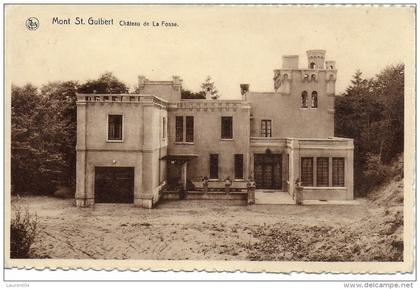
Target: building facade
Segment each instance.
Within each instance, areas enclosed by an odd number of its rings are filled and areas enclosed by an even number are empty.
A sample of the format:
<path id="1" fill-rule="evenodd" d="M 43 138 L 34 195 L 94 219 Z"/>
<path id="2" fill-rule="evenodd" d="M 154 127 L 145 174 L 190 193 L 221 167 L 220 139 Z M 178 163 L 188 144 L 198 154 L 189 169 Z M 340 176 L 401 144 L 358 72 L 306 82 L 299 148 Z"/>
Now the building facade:
<path id="1" fill-rule="evenodd" d="M 334 61 L 325 61 L 325 50 L 309 50 L 307 68 L 299 68 L 298 56 L 283 56 L 283 68 L 274 70 L 274 92 L 252 92 L 249 84 L 240 84 L 241 97 L 237 100 L 203 99 L 181 99 L 182 80 L 178 77 L 173 77 L 172 81 L 151 81 L 140 75 L 138 94 L 111 95 L 103 94 L 79 94 L 77 104 L 78 121 L 77 144 L 77 177 L 76 202 L 78 206 L 86 206 L 101 202 L 128 202 L 140 206 L 151 208 L 159 199 L 162 189 L 166 185 L 182 184 L 186 187 L 188 183 L 207 177 L 210 182 L 224 180 L 229 177 L 232 181 L 241 182 L 251 178 L 255 180 L 258 189 L 272 189 L 293 193 L 297 179 L 304 185 L 304 198 L 320 200 L 353 200 L 353 140 L 334 137 L 334 103 L 337 72 Z"/>

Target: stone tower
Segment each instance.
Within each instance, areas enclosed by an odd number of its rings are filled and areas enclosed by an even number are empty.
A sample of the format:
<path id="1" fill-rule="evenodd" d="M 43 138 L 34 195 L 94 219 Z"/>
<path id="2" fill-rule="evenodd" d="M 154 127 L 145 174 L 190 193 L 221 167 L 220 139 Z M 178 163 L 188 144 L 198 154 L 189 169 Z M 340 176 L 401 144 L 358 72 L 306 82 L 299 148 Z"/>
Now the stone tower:
<path id="1" fill-rule="evenodd" d="M 308 63 L 308 68 L 311 69 L 324 69 L 325 57 L 326 51 L 324 50 L 309 50 L 307 51 Z"/>

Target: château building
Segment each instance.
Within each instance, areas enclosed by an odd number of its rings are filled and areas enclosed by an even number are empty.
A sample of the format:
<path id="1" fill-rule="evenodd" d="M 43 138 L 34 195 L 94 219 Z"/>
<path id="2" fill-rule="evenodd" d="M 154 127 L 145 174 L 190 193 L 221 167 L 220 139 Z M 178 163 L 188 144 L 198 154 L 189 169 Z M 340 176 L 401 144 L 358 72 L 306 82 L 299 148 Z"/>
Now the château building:
<path id="1" fill-rule="evenodd" d="M 297 55 L 283 56 L 283 68 L 274 70 L 274 90 L 270 92 L 253 92 L 248 84 L 240 84 L 240 97 L 236 100 L 210 99 L 181 99 L 182 80 L 175 75 L 171 81 L 151 81 L 141 75 L 138 79 L 138 94 L 77 94 L 77 173 L 76 202 L 78 206 L 85 206 L 100 202 L 127 202 L 150 208 L 159 200 L 163 186 L 209 178 L 209 182 L 229 179 L 239 182 L 254 179 L 258 189 L 294 192 L 297 178 L 303 183 L 305 199 L 326 200 L 353 200 L 353 140 L 334 137 L 334 105 L 337 71 L 334 61 L 325 61 L 325 50 L 308 50 L 307 55 L 307 68 L 299 68 L 299 59 Z"/>

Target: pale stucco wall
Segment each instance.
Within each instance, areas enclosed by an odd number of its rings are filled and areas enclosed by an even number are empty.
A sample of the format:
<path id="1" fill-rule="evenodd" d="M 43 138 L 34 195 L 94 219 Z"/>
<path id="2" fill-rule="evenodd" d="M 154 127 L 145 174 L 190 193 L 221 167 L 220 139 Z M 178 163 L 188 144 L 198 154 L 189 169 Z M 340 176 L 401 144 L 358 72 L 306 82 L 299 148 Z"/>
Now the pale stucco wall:
<path id="1" fill-rule="evenodd" d="M 250 102 L 252 107 L 251 112 L 252 116 L 251 125 L 251 136 L 260 137 L 261 119 L 272 119 L 272 138 L 296 137 L 321 138 L 334 136 L 334 97 L 327 94 L 327 86 L 326 79 L 327 71 L 318 71 L 318 81 L 302 81 L 301 70 L 292 70 L 290 90 L 290 94 L 275 92 L 248 92 L 245 99 Z M 318 92 L 318 108 L 301 108 L 301 94 L 305 89 L 308 93 L 309 101 L 313 90 Z"/>
<path id="2" fill-rule="evenodd" d="M 78 123 L 77 136 L 77 169 L 76 200 L 79 205 L 93 205 L 94 196 L 95 166 L 124 167 L 134 167 L 134 204 L 149 207 L 159 199 L 159 190 L 166 179 L 166 162 L 160 159 L 167 154 L 167 137 L 163 140 L 163 117 L 167 118 L 167 111 L 166 104 L 151 97 L 145 97 L 140 101 L 129 102 L 125 101 L 106 102 L 102 101 L 85 101 L 82 94 L 77 104 Z M 108 114 L 123 114 L 123 141 L 107 141 L 108 127 Z"/>
<path id="3" fill-rule="evenodd" d="M 248 173 L 249 139 L 250 135 L 249 122 L 249 105 L 240 101 L 197 101 L 183 101 L 181 107 L 177 106 L 169 110 L 169 137 L 168 152 L 172 155 L 176 155 L 193 154 L 198 156 L 188 165 L 187 174 L 189 179 L 196 179 L 205 176 L 209 176 L 209 154 L 219 154 L 219 179 L 223 180 L 227 177 L 234 178 L 234 154 L 243 154 L 244 160 L 244 178 L 248 178 Z M 175 142 L 175 116 L 194 116 L 194 144 L 180 143 Z M 233 140 L 225 140 L 221 139 L 221 116 L 233 116 Z M 205 108 L 208 103 L 211 107 Z"/>

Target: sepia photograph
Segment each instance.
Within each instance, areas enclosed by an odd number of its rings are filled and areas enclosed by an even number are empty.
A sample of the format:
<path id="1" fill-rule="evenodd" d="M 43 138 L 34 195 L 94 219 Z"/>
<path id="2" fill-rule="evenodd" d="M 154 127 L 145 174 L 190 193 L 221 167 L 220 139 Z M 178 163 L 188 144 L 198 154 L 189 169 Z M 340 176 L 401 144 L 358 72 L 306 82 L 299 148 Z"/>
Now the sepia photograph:
<path id="1" fill-rule="evenodd" d="M 413 271 L 415 170 L 415 6 L 253 5 L 26 5 L 10 4 L 4 6 L 5 28 L 5 223 L 5 266 L 9 268 L 48 268 L 189 270 L 263 272 L 292 272 L 381 273 L 409 272 Z"/>

